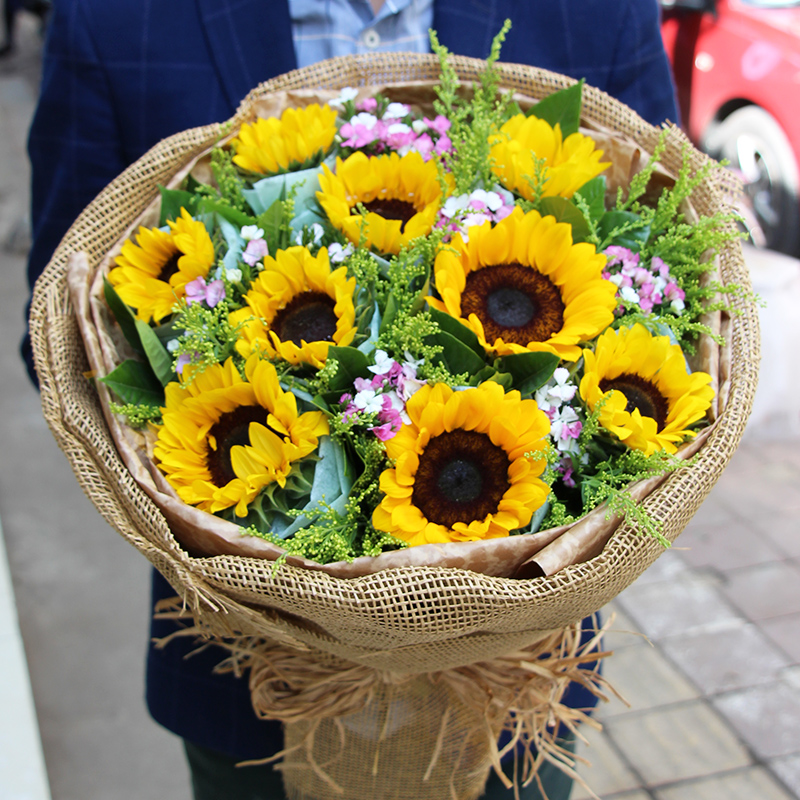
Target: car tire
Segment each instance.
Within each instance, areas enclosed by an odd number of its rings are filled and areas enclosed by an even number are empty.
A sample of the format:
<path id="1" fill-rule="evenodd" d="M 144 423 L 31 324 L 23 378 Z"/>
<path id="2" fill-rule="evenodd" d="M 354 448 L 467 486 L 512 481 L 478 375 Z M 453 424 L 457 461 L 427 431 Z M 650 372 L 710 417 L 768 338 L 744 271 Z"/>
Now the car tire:
<path id="1" fill-rule="evenodd" d="M 711 124 L 703 136 L 700 147 L 714 158 L 727 160 L 744 180 L 746 196 L 764 235 L 766 247 L 795 256 L 800 255 L 800 174 L 797 161 L 789 140 L 778 122 L 765 109 L 752 105 L 738 109 L 722 120 Z"/>

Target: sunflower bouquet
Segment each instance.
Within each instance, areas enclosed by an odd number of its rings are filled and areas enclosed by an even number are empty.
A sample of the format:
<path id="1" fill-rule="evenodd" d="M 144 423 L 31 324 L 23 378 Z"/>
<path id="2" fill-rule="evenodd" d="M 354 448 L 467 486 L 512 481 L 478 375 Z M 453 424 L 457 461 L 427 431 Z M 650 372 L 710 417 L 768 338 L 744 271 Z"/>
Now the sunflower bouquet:
<path id="1" fill-rule="evenodd" d="M 450 56 L 399 54 L 337 59 L 282 76 L 254 89 L 229 123 L 183 132 L 161 143 L 114 181 L 84 212 L 58 249 L 34 292 L 31 328 L 45 415 L 84 488 L 106 519 L 165 575 L 180 596 L 166 613 L 190 617 L 189 633 L 211 637 L 231 654 L 221 668 L 248 673 L 255 714 L 285 721 L 284 777 L 294 796 L 374 800 L 391 788 L 397 798 L 479 797 L 491 767 L 501 774 L 497 738 L 503 729 L 528 746 L 520 779 L 530 781 L 544 758 L 572 772 L 575 761 L 554 742 L 559 721 L 574 730 L 587 715 L 561 702 L 571 680 L 603 694 L 594 641 L 581 641 L 581 622 L 635 580 L 678 535 L 713 486 L 739 442 L 754 393 L 758 346 L 756 315 L 736 229 L 725 199 L 731 180 L 671 126 L 658 130 L 598 90 L 544 70 L 498 63 L 499 39 L 488 62 Z"/>
<path id="2" fill-rule="evenodd" d="M 104 294 L 131 347 L 145 356 L 126 360 L 101 379 L 119 398 L 110 409 L 141 428 L 157 469 L 180 501 L 241 526 L 243 535 L 263 538 L 290 554 L 325 564 L 426 544 L 481 541 L 552 529 L 575 521 L 605 501 L 620 510 L 635 505 L 624 491 L 628 484 L 678 467 L 677 450 L 704 425 L 715 393 L 708 372 L 690 370 L 685 358 L 711 329 L 703 322 L 723 286 L 707 281 L 708 253 L 731 236 L 722 217 L 689 224 L 682 210 L 698 177 L 683 173 L 651 203 L 645 197 L 659 154 L 613 197 L 604 174 L 612 164 L 590 136 L 579 130 L 582 84 L 561 90 L 524 111 L 509 93 L 500 93 L 492 57 L 471 97 L 463 99 L 441 49 L 442 74 L 431 116 L 383 96 L 346 88 L 327 103 L 312 103 L 244 124 L 208 155 L 205 177 L 195 168 L 174 188 L 161 188 L 160 220 L 124 240 L 108 271 Z M 656 525 L 643 516 L 643 530 L 665 541 Z"/>

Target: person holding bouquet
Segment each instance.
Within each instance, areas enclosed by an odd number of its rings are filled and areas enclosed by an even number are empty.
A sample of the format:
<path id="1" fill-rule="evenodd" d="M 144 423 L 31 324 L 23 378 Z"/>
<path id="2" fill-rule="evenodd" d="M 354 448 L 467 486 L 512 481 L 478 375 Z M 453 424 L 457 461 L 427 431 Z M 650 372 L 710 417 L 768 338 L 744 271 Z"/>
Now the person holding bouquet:
<path id="1" fill-rule="evenodd" d="M 428 28 L 435 29 L 442 44 L 455 54 L 486 58 L 493 37 L 508 17 L 513 24 L 503 46 L 502 60 L 529 64 L 584 79 L 632 107 L 649 122 L 678 121 L 674 90 L 661 40 L 657 0 L 553 0 L 547 3 L 516 0 L 464 3 L 458 0 L 282 0 L 268 4 L 260 0 L 176 0 L 166 10 L 130 0 L 110 4 L 92 0 L 62 0 L 54 6 L 45 53 L 41 95 L 30 133 L 33 241 L 27 273 L 32 286 L 72 221 L 107 183 L 161 139 L 179 131 L 230 118 L 247 92 L 264 80 L 329 57 L 354 53 L 429 50 Z M 221 656 L 211 648 L 187 660 L 193 642 L 179 639 L 163 649 L 149 648 L 147 675 L 147 703 L 154 719 L 185 740 L 196 800 L 263 800 L 284 797 L 280 776 L 270 766 L 236 770 L 238 761 L 269 757 L 283 748 L 280 723 L 258 721 L 252 710 L 246 681 L 211 673 Z M 550 800 L 567 800 L 572 782 L 556 770 L 540 773 Z M 153 602 L 176 594 L 159 573 L 153 572 Z M 493 775 L 484 797 L 509 798 L 514 795 Z M 586 708 L 597 701 L 587 692 L 574 691 L 566 702 Z M 175 628 L 162 620 L 151 625 L 153 638 L 167 637 Z M 22 348 L 33 381 L 37 380 L 28 341 Z M 542 797 L 535 783 L 520 792 L 528 800 Z"/>

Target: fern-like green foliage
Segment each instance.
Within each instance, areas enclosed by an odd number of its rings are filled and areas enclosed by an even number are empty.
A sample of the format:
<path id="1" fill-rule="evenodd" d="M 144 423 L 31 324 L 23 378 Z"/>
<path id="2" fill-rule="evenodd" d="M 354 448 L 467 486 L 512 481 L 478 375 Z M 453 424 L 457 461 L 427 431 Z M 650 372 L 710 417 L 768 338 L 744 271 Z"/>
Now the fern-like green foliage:
<path id="1" fill-rule="evenodd" d="M 510 20 L 506 20 L 501 30 L 494 38 L 486 65 L 477 82 L 472 85 L 472 98 L 466 98 L 456 73 L 448 60 L 450 53 L 438 40 L 435 33 L 431 31 L 431 48 L 439 58 L 441 73 L 440 84 L 434 89 L 438 97 L 433 106 L 436 112 L 445 116 L 452 122 L 449 134 L 454 146 L 452 153 L 444 154 L 444 164 L 455 180 L 455 194 L 468 193 L 477 186 L 491 186 L 493 182 L 489 143 L 491 134 L 496 131 L 497 121 L 505 118 L 507 109 L 511 103 L 511 94 L 499 92 L 500 76 L 495 64 L 499 58 L 502 44 L 511 25 Z"/>

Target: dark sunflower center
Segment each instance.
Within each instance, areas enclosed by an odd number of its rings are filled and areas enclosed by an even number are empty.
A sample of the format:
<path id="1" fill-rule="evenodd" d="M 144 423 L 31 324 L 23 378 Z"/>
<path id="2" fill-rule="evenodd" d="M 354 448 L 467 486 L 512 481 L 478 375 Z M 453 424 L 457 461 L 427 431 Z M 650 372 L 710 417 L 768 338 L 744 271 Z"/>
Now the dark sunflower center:
<path id="1" fill-rule="evenodd" d="M 624 374 L 612 379 L 603 379 L 599 385 L 602 392 L 617 390 L 623 393 L 627 400 L 626 411 L 631 413 L 637 408 L 641 415 L 649 417 L 656 421 L 658 432 L 664 428 L 669 410 L 667 401 L 653 383 L 637 375 L 629 374 Z"/>
<path id="2" fill-rule="evenodd" d="M 363 204 L 367 211 L 377 214 L 385 219 L 398 220 L 401 222 L 401 232 L 405 225 L 417 212 L 412 203 L 398 199 L 386 198 L 377 198 Z"/>
<path id="3" fill-rule="evenodd" d="M 500 501 L 509 487 L 508 472 L 510 461 L 505 451 L 492 443 L 487 435 L 473 431 L 455 430 L 430 439 L 421 456 L 415 478 L 412 500 L 429 521 L 451 528 L 458 522 L 468 524 L 474 520 L 483 520 L 486 516 L 497 512 Z"/>
<path id="4" fill-rule="evenodd" d="M 262 406 L 240 406 L 232 411 L 222 414 L 220 418 L 209 430 L 209 435 L 214 437 L 216 444 L 216 450 L 209 448 L 206 455 L 206 464 L 214 485 L 221 488 L 225 486 L 232 480 L 236 478 L 232 465 L 230 452 L 232 447 L 239 445 L 250 445 L 249 432 L 249 425 L 253 422 L 257 422 L 266 426 L 268 413 Z"/>
<path id="5" fill-rule="evenodd" d="M 181 252 L 176 252 L 164 263 L 157 279 L 165 282 L 169 282 L 170 278 L 179 271 L 178 262 L 182 254 Z"/>
<path id="6" fill-rule="evenodd" d="M 461 299 L 462 316 L 467 318 L 474 313 L 482 323 L 487 342 L 491 343 L 500 338 L 507 342 L 525 345 L 531 342 L 545 341 L 563 328 L 565 307 L 558 287 L 534 268 L 515 263 L 485 267 L 469 273 Z"/>
<path id="7" fill-rule="evenodd" d="M 337 319 L 335 312 L 335 301 L 326 294 L 319 292 L 303 292 L 294 297 L 287 306 L 278 312 L 272 322 L 272 328 L 282 341 L 290 341 L 299 347 L 302 342 L 332 341 L 336 331 Z"/>

